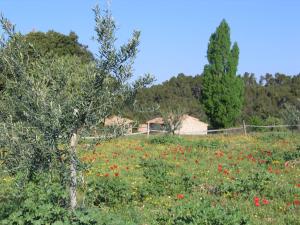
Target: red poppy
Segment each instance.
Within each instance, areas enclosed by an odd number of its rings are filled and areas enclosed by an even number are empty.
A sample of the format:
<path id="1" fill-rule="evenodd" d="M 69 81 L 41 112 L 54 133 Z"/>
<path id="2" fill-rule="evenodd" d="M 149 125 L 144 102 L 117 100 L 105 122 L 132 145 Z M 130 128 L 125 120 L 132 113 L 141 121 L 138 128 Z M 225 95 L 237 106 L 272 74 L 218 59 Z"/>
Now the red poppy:
<path id="1" fill-rule="evenodd" d="M 273 171 L 272 167 L 270 166 L 269 165 L 268 170 L 271 174 Z"/>
<path id="2" fill-rule="evenodd" d="M 109 173 L 104 174 L 105 177 L 108 177 L 109 175 Z"/>
<path id="3" fill-rule="evenodd" d="M 277 169 L 273 172 L 278 175 L 279 173 L 280 175 L 280 170 L 278 169 Z"/>
<path id="4" fill-rule="evenodd" d="M 223 172 L 225 175 L 229 175 L 229 171 L 226 169 L 225 168 Z"/>
<path id="5" fill-rule="evenodd" d="M 114 176 L 117 177 L 119 176 L 119 173 L 115 173 Z"/>
<path id="6" fill-rule="evenodd" d="M 221 157 L 225 154 L 221 151 L 217 151 L 216 153 L 215 151 L 215 155 L 218 157 Z"/>
<path id="7" fill-rule="evenodd" d="M 300 187 L 300 183 L 295 185 L 297 186 L 295 187 Z"/>
<path id="8" fill-rule="evenodd" d="M 184 195 L 182 194 L 177 194 L 177 199 L 183 199 L 184 197 Z"/>
<path id="9" fill-rule="evenodd" d="M 218 171 L 221 172 L 222 172 L 222 165 L 220 163 L 218 166 Z"/>
<path id="10" fill-rule="evenodd" d="M 255 197 L 253 198 L 255 206 L 258 206 L 256 207 L 260 206 L 260 202 L 259 204 L 260 199 L 257 197 Z"/>
<path id="11" fill-rule="evenodd" d="M 267 199 L 263 199 L 262 201 L 264 205 L 268 205 L 270 203 Z"/>
<path id="12" fill-rule="evenodd" d="M 113 170 L 118 168 L 118 166 L 114 164 L 115 165 L 110 166 L 110 169 Z"/>
<path id="13" fill-rule="evenodd" d="M 300 205 L 300 201 L 299 200 L 295 200 L 293 201 L 294 205 L 298 205 L 296 206 Z"/>

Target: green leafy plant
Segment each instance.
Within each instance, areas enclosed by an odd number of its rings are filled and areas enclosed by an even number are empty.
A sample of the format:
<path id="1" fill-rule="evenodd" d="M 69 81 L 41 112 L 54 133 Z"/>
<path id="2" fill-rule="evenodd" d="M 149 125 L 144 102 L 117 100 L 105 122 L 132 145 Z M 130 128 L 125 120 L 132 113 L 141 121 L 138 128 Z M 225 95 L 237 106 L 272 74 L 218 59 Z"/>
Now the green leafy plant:
<path id="1" fill-rule="evenodd" d="M 170 172 L 173 167 L 162 160 L 158 159 L 150 159 L 146 160 L 143 160 L 140 164 L 143 169 L 143 175 L 146 180 L 146 181 L 141 188 L 140 192 L 141 198 L 145 197 L 150 194 L 153 195 L 163 195 L 171 191 L 172 181 L 173 183 L 172 178 L 170 174 Z"/>
<path id="2" fill-rule="evenodd" d="M 157 136 L 150 139 L 150 143 L 153 144 L 181 144 L 185 142 L 185 141 L 182 137 L 178 136 L 170 135 L 163 135 L 161 136 Z"/>
<path id="3" fill-rule="evenodd" d="M 300 159 L 300 147 L 299 145 L 295 151 L 288 151 L 283 153 L 283 158 L 285 161 L 289 161 L 293 160 Z"/>
<path id="4" fill-rule="evenodd" d="M 46 174 L 40 174 L 36 179 L 36 181 L 32 181 L 26 184 L 23 183 L 22 179 L 18 178 L 12 184 L 13 189 L 6 193 L 6 196 L 1 196 L 3 204 L 0 211 L 0 217 L 3 224 L 36 224 L 38 223 L 43 224 L 67 221 L 69 220 L 67 207 L 68 203 L 68 196 L 65 188 L 60 185 L 57 178 L 51 178 Z M 23 188 L 17 188 L 17 185 Z"/>
<path id="5" fill-rule="evenodd" d="M 184 202 L 184 204 L 179 204 L 168 209 L 167 213 L 162 212 L 158 215 L 156 219 L 159 224 L 172 224 L 176 225 L 191 224 L 198 224 L 219 225 L 223 225 L 236 224 L 243 225 L 248 223 L 248 218 L 241 213 L 238 209 L 229 208 L 225 208 L 219 205 L 213 206 L 211 202 L 207 200 L 202 199 L 198 199 L 197 201 Z"/>
<path id="6" fill-rule="evenodd" d="M 96 180 L 94 180 L 88 183 L 88 189 L 86 193 L 87 200 L 91 205 L 100 207 L 104 205 L 107 206 L 111 207 L 122 204 L 128 204 L 133 199 L 132 192 L 132 191 L 129 185 L 123 180 L 118 177 L 101 177 Z"/>

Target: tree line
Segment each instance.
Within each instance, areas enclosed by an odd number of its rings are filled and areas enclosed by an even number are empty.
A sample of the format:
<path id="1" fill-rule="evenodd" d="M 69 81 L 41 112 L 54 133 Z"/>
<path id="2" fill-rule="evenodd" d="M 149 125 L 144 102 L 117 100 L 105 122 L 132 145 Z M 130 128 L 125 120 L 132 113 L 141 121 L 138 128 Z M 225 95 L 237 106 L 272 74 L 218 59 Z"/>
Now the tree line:
<path id="1" fill-rule="evenodd" d="M 121 112 L 113 109 L 113 113 L 118 113 L 142 123 L 156 116 L 162 116 L 172 113 L 186 113 L 197 117 L 203 121 L 208 122 L 212 128 L 217 128 L 233 126 L 239 124 L 244 120 L 248 123 L 258 125 L 287 123 L 295 124 L 299 123 L 299 113 L 300 107 L 299 98 L 300 86 L 299 75 L 288 75 L 280 73 L 261 75 L 259 79 L 255 74 L 249 72 L 236 76 L 239 57 L 239 49 L 236 42 L 231 45 L 229 24 L 224 19 L 209 39 L 209 43 L 207 53 L 208 63 L 204 68 L 202 74 L 192 76 L 181 73 L 160 84 L 142 88 L 135 93 L 135 107 L 125 103 Z M 37 32 L 33 31 L 20 37 L 31 45 L 21 48 L 22 54 L 28 56 L 27 59 L 34 62 L 38 57 L 42 56 L 46 58 L 57 57 L 74 56 L 79 58 L 81 64 L 87 64 L 96 60 L 93 54 L 88 50 L 88 46 L 79 43 L 77 34 L 71 31 L 67 36 L 53 30 L 46 32 Z M 0 76 L 0 90 L 4 88 L 4 80 Z"/>
<path id="2" fill-rule="evenodd" d="M 288 75 L 279 73 L 262 75 L 259 79 L 254 73 L 247 72 L 240 76 L 244 86 L 243 106 L 239 118 L 235 121 L 235 125 L 240 125 L 244 119 L 246 123 L 257 125 L 284 124 L 288 124 L 293 125 L 299 123 L 300 97 L 300 74 L 294 75 Z M 162 112 L 167 108 L 176 108 L 180 107 L 187 113 L 196 117 L 205 122 L 209 122 L 202 100 L 203 80 L 203 76 L 199 75 L 191 76 L 181 73 L 162 83 L 138 91 L 137 100 L 142 104 L 148 105 L 159 104 Z M 160 109 L 149 113 L 128 113 L 127 115 L 138 119 L 142 121 L 161 115 Z"/>

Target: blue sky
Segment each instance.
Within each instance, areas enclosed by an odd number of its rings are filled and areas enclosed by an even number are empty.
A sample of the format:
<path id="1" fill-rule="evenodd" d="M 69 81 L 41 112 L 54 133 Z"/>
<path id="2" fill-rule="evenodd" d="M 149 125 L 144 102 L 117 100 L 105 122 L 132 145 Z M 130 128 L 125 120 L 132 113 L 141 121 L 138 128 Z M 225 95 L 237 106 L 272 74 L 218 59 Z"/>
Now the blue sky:
<path id="1" fill-rule="evenodd" d="M 156 76 L 158 82 L 162 82 L 177 74 L 182 72 L 189 75 L 201 74 L 206 62 L 206 52 L 209 38 L 224 17 L 231 27 L 231 40 L 238 42 L 240 49 L 239 73 L 252 72 L 259 76 L 268 73 L 280 72 L 292 75 L 300 73 L 300 19 L 299 15 L 300 5 L 300 0 L 111 0 L 111 6 L 112 12 L 119 28 L 118 35 L 118 43 L 124 43 L 130 36 L 133 29 L 141 30 L 141 43 L 139 47 L 139 53 L 134 66 L 136 77 L 148 72 Z M 106 1 L 85 0 L 0 0 L 0 11 L 15 24 L 23 34 L 33 30 L 40 31 L 46 31 L 50 29 L 67 34 L 71 31 L 75 31 L 79 37 L 79 41 L 88 46 L 93 53 L 97 53 L 97 43 L 91 39 L 94 34 L 94 19 L 92 9 L 98 2 L 102 7 L 106 5 Z"/>

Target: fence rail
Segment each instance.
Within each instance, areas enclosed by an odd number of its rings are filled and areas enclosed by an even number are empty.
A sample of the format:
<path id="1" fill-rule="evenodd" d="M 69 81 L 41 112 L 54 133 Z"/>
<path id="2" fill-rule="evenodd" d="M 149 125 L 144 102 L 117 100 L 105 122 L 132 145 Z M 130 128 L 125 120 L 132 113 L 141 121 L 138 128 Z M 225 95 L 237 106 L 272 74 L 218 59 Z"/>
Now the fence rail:
<path id="1" fill-rule="evenodd" d="M 299 125 L 273 125 L 265 126 L 259 125 L 261 126 L 257 125 L 246 125 L 246 127 L 262 128 L 273 128 L 288 127 L 300 127 L 300 123 Z"/>
<path id="2" fill-rule="evenodd" d="M 225 134 L 231 134 L 242 133 L 246 134 L 250 132 L 253 132 L 253 130 L 248 130 L 252 128 L 255 129 L 261 128 L 265 129 L 282 128 L 289 128 L 287 127 L 294 128 L 298 128 L 300 131 L 300 124 L 296 125 L 268 125 L 264 126 L 254 125 L 249 125 L 243 124 L 242 126 L 238 127 L 229 128 L 223 129 L 213 129 L 205 131 L 201 131 L 185 133 L 184 135 L 209 135 L 224 133 Z M 148 137 L 151 133 L 159 133 L 163 134 L 164 133 L 168 133 L 168 131 L 164 130 L 151 129 L 148 131 L 139 132 L 131 133 L 125 133 L 124 136 L 128 136 L 143 135 L 147 134 Z M 82 137 L 85 139 L 95 139 L 100 137 Z M 183 135 L 179 133 L 178 135 Z"/>
<path id="3" fill-rule="evenodd" d="M 179 132 L 179 135 L 206 135 L 223 133 L 225 134 L 234 133 L 238 133 L 238 132 L 246 134 L 249 132 L 265 130 L 266 129 L 287 128 L 296 128 L 296 130 L 300 131 L 300 124 L 290 125 L 246 125 L 244 122 L 240 127 L 236 127 L 223 129 L 214 129 L 202 131 L 192 132 L 181 134 Z M 149 130 L 140 132 L 128 133 L 124 132 L 122 136 L 126 136 L 145 135 L 149 136 L 151 132 L 152 133 L 168 133 L 168 131 L 164 130 L 151 129 Z M 84 139 L 89 140 L 98 139 L 102 138 L 101 134 L 100 136 L 87 136 L 81 137 Z M 35 127 L 26 127 L 28 130 L 28 128 L 32 128 L 33 129 Z M 132 128 L 136 129 L 139 127 L 133 127 Z M 101 129 L 98 131 L 102 131 Z"/>

